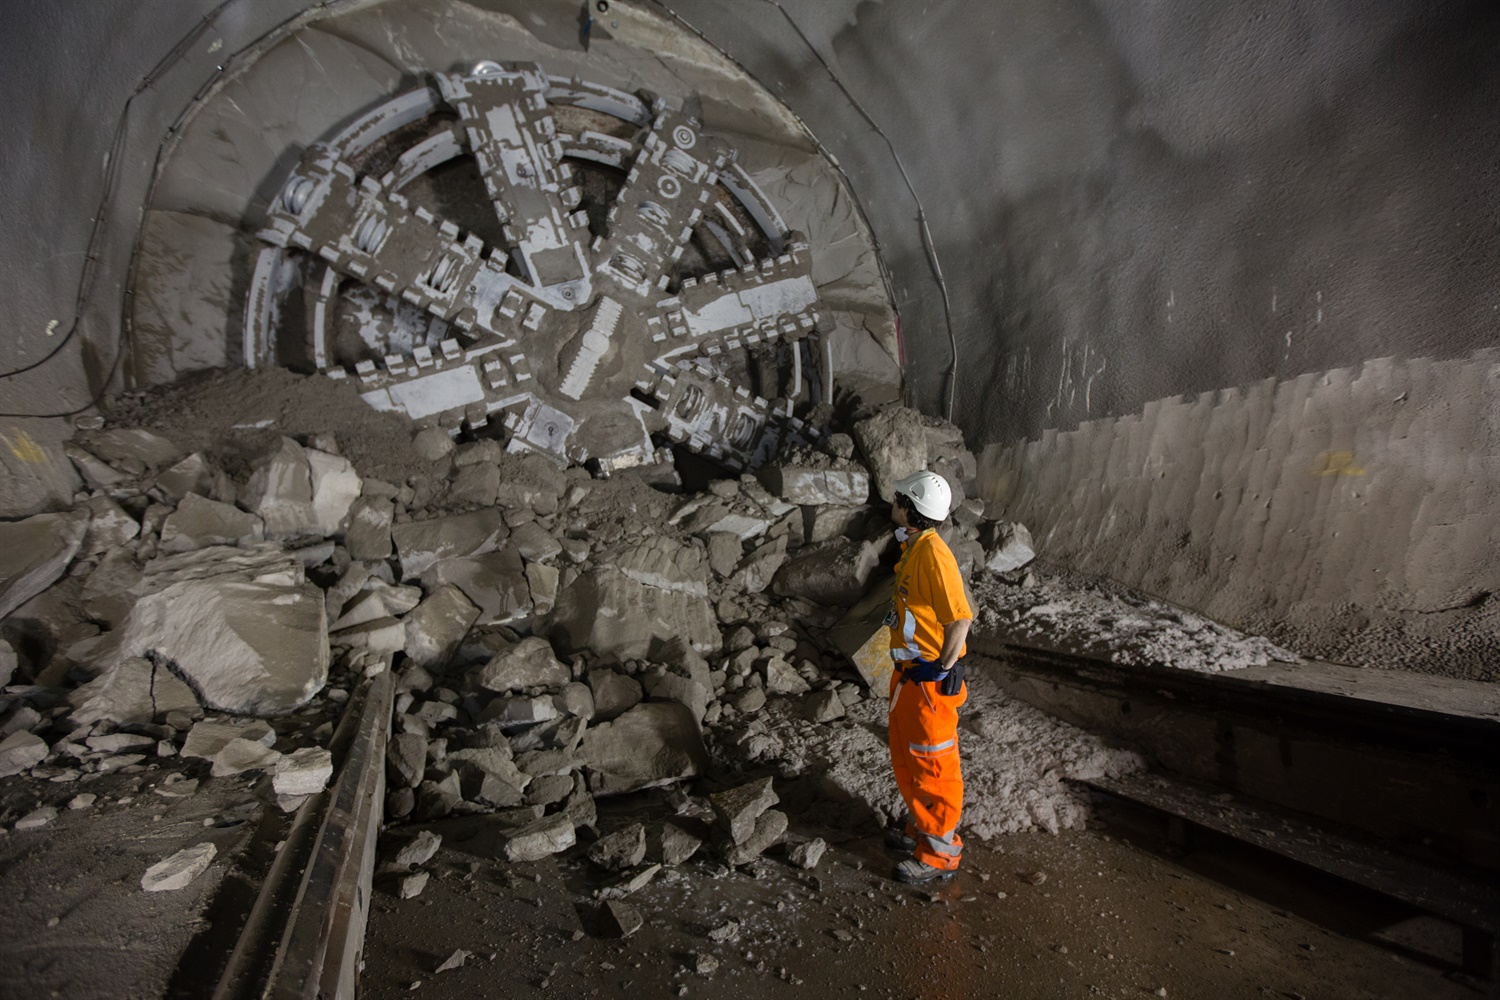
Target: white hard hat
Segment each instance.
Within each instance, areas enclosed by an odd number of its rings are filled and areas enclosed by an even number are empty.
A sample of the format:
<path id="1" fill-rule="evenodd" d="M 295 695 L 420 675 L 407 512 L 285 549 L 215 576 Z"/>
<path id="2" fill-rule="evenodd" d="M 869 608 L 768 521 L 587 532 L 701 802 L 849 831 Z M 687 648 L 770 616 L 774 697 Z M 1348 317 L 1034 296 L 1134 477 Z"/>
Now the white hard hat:
<path id="1" fill-rule="evenodd" d="M 902 478 L 892 485 L 894 493 L 908 497 L 920 514 L 935 521 L 945 520 L 949 515 L 952 499 L 951 487 L 943 477 L 933 472 L 922 470 Z"/>

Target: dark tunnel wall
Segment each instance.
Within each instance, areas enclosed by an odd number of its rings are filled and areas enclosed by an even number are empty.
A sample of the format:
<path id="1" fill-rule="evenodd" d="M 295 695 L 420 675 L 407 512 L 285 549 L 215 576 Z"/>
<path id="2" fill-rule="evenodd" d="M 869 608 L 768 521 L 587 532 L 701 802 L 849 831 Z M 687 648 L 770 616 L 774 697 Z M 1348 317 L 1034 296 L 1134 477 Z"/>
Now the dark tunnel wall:
<path id="1" fill-rule="evenodd" d="M 956 417 L 976 438 L 994 442 L 1137 410 L 1149 400 L 1399 355 L 1452 356 L 1495 343 L 1500 322 L 1497 149 L 1500 145 L 1500 7 L 1486 2 L 1435 4 L 1326 0 L 1310 3 L 879 3 L 784 4 L 809 40 L 893 140 L 925 208 L 951 294 L 960 361 Z M 921 250 L 914 203 L 882 141 L 852 115 L 811 52 L 773 8 L 684 0 L 674 9 L 735 56 L 803 115 L 852 176 L 882 239 L 897 284 L 915 396 L 929 410 L 939 407 L 948 356 L 940 298 Z"/>
<path id="2" fill-rule="evenodd" d="M 1439 4 L 1324 0 L 1225 4 L 824 0 L 678 0 L 670 10 L 741 64 L 803 119 L 846 171 L 883 248 L 902 314 L 910 400 L 941 414 L 949 356 L 940 295 L 924 253 L 914 203 L 893 155 L 815 59 L 809 41 L 889 137 L 926 214 L 950 292 L 959 361 L 954 416 L 982 457 L 980 488 L 993 509 L 1031 524 L 1047 559 L 1114 578 L 1339 656 L 1363 633 L 1378 637 L 1361 658 L 1491 659 L 1498 629 L 1476 596 L 1500 590 L 1495 357 L 1500 320 L 1500 114 L 1500 7 L 1482 0 Z M 0 245 L 0 296 L 11 316 L 0 359 L 5 370 L 40 358 L 65 328 L 118 112 L 145 72 L 216 5 L 189 1 L 60 5 L 20 1 L 3 7 L 9 103 L 0 118 L 12 150 L 0 164 L 0 191 L 16 213 Z M 188 59 L 137 97 L 81 335 L 52 364 L 0 384 L 1 411 L 34 413 L 89 397 L 115 356 L 128 259 L 156 145 L 222 60 L 307 4 L 230 2 Z M 1423 631 L 1450 607 L 1472 607 L 1475 616 L 1445 621 L 1436 640 Z M 1319 648 L 1318 628 L 1331 621 L 1342 638 Z M 7 459 L 13 486 L 35 471 Z M 66 433 L 22 421 L 41 441 Z"/>

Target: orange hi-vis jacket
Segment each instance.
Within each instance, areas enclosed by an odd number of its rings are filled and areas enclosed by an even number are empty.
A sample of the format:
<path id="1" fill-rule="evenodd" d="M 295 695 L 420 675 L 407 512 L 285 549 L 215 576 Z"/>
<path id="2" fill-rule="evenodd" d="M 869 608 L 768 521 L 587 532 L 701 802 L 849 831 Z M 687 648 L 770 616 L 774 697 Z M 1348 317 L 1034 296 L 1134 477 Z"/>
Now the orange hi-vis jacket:
<path id="1" fill-rule="evenodd" d="M 909 816 L 905 832 L 915 840 L 913 856 L 927 865 L 948 871 L 958 867 L 964 844 L 957 831 L 961 818 L 964 794 L 957 734 L 958 710 L 967 698 L 966 686 L 953 696 L 942 695 L 938 683 L 909 680 L 902 676 L 903 664 L 918 659 L 937 662 L 941 658 L 946 624 L 974 616 L 952 551 L 934 530 L 929 529 L 904 542 L 895 585 L 891 647 L 896 669 L 892 677 L 888 719 L 888 741 L 894 776 Z"/>
<path id="2" fill-rule="evenodd" d="M 892 656 L 898 667 L 904 661 L 919 659 L 938 661 L 942 654 L 945 627 L 957 620 L 974 618 L 955 556 L 935 529 L 927 529 L 902 544 L 902 555 L 897 565 L 890 641 Z M 966 647 L 960 650 L 960 657 L 966 654 Z"/>

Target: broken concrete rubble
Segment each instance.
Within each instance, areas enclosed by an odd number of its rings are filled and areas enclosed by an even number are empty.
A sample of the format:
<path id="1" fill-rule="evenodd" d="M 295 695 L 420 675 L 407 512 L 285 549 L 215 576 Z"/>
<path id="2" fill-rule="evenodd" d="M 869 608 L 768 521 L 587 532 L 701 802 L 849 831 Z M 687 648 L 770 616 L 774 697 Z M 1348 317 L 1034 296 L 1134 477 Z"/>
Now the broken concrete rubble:
<path id="1" fill-rule="evenodd" d="M 463 514 L 401 523 L 392 527 L 392 537 L 398 552 L 403 580 L 416 579 L 441 560 L 469 557 L 493 551 L 508 538 L 508 530 L 500 510 L 491 508 Z"/>
<path id="2" fill-rule="evenodd" d="M 166 517 L 161 529 L 159 551 L 165 553 L 180 553 L 215 545 L 245 545 L 263 540 L 266 530 L 262 518 L 238 508 L 190 493 L 182 498 L 174 512 Z"/>
<path id="3" fill-rule="evenodd" d="M 504 853 L 508 861 L 535 861 L 565 851 L 576 843 L 574 823 L 565 815 L 555 815 L 514 831 L 505 842 Z"/>
<path id="4" fill-rule="evenodd" d="M 572 680 L 569 668 L 557 660 L 551 645 L 545 639 L 530 637 L 499 651 L 474 676 L 475 683 L 486 690 L 501 693 L 507 693 L 535 687 L 559 687 Z"/>
<path id="5" fill-rule="evenodd" d="M 437 588 L 408 614 L 405 621 L 405 640 L 403 649 L 409 661 L 424 668 L 442 670 L 446 667 L 471 626 L 479 616 L 479 611 L 464 595 L 458 587 L 449 584 Z"/>
<path id="6" fill-rule="evenodd" d="M 590 862 L 608 871 L 622 871 L 639 865 L 645 857 L 647 846 L 646 830 L 644 824 L 634 823 L 612 834 L 602 837 L 589 848 L 587 855 Z"/>
<path id="7" fill-rule="evenodd" d="M 124 624 L 95 650 L 94 668 L 107 673 L 131 659 L 144 657 L 155 662 L 171 662 L 175 673 L 191 686 L 206 708 L 240 714 L 276 714 L 302 705 L 326 683 L 330 658 L 323 592 L 310 583 L 230 574 L 173 583 L 138 600 Z"/>
<path id="8" fill-rule="evenodd" d="M 149 868 L 142 876 L 141 888 L 146 891 L 172 891 L 186 887 L 209 867 L 217 852 L 217 847 L 211 842 L 204 842 L 192 847 L 181 850 Z"/>
<path id="9" fill-rule="evenodd" d="M 708 758 L 697 723 L 686 707 L 674 702 L 647 702 L 635 706 L 614 720 L 590 729 L 585 733 L 579 756 L 588 777 L 590 791 L 597 795 L 616 794 L 673 782 L 702 773 L 708 768 Z"/>
<path id="10" fill-rule="evenodd" d="M 18 521 L 0 521 L 0 619 L 5 617 L 60 579 L 82 544 L 91 519 L 87 509 L 77 509 L 71 512 L 40 514 Z"/>

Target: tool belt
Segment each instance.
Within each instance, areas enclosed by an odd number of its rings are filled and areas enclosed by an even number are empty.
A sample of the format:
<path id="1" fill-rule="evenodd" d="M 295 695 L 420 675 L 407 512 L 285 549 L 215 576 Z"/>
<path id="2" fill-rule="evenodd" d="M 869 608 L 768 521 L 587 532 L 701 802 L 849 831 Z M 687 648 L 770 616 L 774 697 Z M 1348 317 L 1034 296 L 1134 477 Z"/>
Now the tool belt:
<path id="1" fill-rule="evenodd" d="M 906 681 L 925 682 L 937 682 L 942 695 L 950 697 L 957 695 L 961 689 L 965 678 L 965 666 L 962 660 L 946 671 L 942 670 L 939 663 L 922 659 L 917 659 L 904 662 L 900 669 L 902 679 Z"/>

